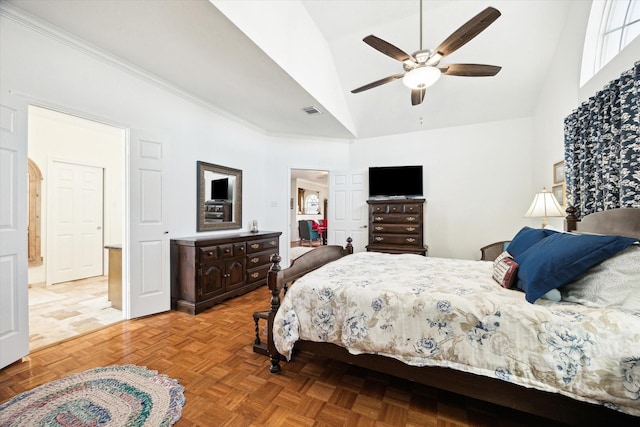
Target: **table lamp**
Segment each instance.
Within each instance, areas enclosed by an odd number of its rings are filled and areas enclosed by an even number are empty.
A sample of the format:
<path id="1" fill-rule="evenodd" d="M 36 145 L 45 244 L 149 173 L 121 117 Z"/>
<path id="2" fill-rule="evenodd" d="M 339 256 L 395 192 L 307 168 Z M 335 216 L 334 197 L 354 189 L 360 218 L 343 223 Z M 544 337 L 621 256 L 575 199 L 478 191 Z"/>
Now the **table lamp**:
<path id="1" fill-rule="evenodd" d="M 547 217 L 564 217 L 565 215 L 555 196 L 543 187 L 542 191 L 536 194 L 532 203 L 525 215 L 525 217 L 542 217 L 542 228 L 545 228 L 547 224 Z"/>

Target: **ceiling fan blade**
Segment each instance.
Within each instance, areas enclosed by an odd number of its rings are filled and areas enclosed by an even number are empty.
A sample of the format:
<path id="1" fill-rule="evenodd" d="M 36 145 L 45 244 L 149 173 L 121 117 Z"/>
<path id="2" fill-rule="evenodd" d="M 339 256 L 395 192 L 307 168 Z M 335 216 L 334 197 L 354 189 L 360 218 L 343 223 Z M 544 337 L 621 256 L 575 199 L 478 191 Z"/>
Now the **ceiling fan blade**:
<path id="1" fill-rule="evenodd" d="M 375 49 L 392 58 L 398 61 L 403 62 L 409 60 L 413 62 L 416 62 L 415 58 L 393 45 L 373 35 L 369 35 L 362 40 Z"/>
<path id="2" fill-rule="evenodd" d="M 438 66 L 443 75 L 476 77 L 489 76 L 494 76 L 501 70 L 500 66 L 477 64 L 450 64 Z"/>
<path id="3" fill-rule="evenodd" d="M 381 85 L 398 79 L 403 77 L 405 73 L 398 73 L 373 82 L 358 88 L 351 91 L 351 93 L 357 93 L 376 87 Z"/>
<path id="4" fill-rule="evenodd" d="M 453 33 L 434 50 L 444 57 L 454 52 L 472 39 L 485 29 L 498 18 L 501 14 L 498 10 L 492 7 L 488 7 L 459 28 Z"/>
<path id="5" fill-rule="evenodd" d="M 424 98 L 427 89 L 423 88 L 421 89 L 412 89 L 411 94 L 411 100 L 412 106 L 413 106 L 421 104 Z"/>

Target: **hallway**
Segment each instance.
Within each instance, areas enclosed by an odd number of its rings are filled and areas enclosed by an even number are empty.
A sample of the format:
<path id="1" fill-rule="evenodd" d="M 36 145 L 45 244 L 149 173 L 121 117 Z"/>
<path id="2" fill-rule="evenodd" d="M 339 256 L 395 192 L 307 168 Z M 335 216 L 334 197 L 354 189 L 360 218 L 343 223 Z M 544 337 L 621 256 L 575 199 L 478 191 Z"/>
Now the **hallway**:
<path id="1" fill-rule="evenodd" d="M 85 279 L 57 284 L 48 287 L 40 286 L 29 287 L 29 347 L 31 352 L 54 343 L 84 334 L 123 320 L 122 311 L 112 308 L 107 298 L 107 276 L 99 276 Z"/>

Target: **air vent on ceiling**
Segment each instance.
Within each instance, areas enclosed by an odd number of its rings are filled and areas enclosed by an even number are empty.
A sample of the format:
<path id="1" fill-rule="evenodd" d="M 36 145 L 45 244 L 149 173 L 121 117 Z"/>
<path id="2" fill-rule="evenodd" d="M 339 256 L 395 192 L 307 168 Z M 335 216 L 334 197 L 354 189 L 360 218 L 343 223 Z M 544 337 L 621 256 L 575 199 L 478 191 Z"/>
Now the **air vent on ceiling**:
<path id="1" fill-rule="evenodd" d="M 314 106 L 308 106 L 310 107 L 305 107 L 304 106 L 303 111 L 310 115 L 319 114 L 323 113 L 316 107 Z"/>

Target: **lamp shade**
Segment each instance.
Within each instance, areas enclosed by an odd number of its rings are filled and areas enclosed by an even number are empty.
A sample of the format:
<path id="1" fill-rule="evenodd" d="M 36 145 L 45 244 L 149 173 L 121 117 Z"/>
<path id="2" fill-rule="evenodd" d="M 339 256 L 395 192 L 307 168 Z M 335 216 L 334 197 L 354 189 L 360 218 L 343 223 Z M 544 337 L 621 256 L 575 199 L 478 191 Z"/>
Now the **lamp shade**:
<path id="1" fill-rule="evenodd" d="M 562 209 L 554 195 L 543 188 L 542 192 L 536 194 L 531 205 L 525 214 L 525 217 L 542 217 L 543 219 L 542 223 L 543 229 L 546 225 L 546 217 L 562 217 L 566 215 L 562 211 Z"/>
<path id="2" fill-rule="evenodd" d="M 421 89 L 426 88 L 434 84 L 441 76 L 441 72 L 439 69 L 432 66 L 421 66 L 406 73 L 403 78 L 403 84 L 412 89 Z"/>

